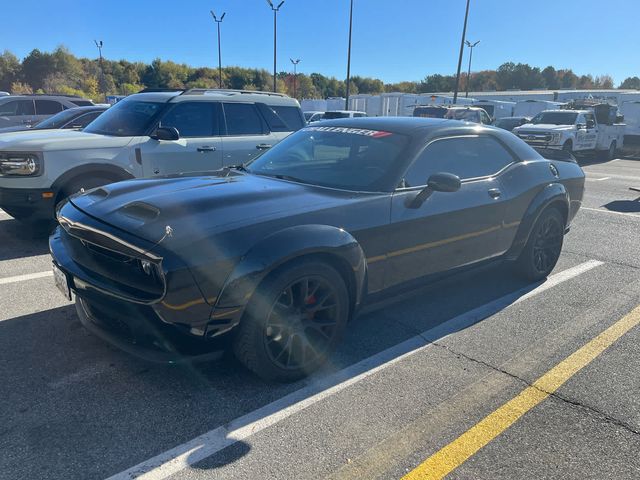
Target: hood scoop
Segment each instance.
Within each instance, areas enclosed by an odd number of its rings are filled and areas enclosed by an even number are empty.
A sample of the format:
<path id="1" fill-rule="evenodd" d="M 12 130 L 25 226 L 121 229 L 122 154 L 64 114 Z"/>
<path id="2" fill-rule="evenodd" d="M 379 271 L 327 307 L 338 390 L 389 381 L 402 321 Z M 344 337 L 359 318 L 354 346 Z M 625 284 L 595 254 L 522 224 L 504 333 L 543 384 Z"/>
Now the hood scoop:
<path id="1" fill-rule="evenodd" d="M 141 202 L 133 202 L 126 205 L 119 210 L 122 214 L 134 219 L 142 221 L 143 223 L 154 220 L 160 215 L 160 211 L 157 207 Z"/>

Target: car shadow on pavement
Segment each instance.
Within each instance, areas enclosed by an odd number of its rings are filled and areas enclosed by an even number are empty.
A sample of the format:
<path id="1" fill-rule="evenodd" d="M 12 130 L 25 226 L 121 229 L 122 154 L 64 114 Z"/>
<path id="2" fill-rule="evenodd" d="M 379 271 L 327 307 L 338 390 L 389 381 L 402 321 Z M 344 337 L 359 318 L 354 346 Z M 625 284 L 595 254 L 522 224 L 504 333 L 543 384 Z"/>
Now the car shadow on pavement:
<path id="1" fill-rule="evenodd" d="M 640 196 L 634 200 L 616 200 L 603 205 L 603 208 L 612 211 L 624 213 L 635 213 L 640 212 Z"/>
<path id="2" fill-rule="evenodd" d="M 16 220 L 12 219 L 0 219 L 0 261 L 42 255 L 49 252 L 48 245 L 48 229 L 37 228 L 35 229 Z"/>
<path id="3" fill-rule="evenodd" d="M 514 292 L 524 294 L 539 285 L 522 282 L 509 273 L 505 266 L 493 266 L 398 295 L 369 306 L 350 325 L 345 340 L 326 367 L 308 379 L 289 384 L 266 383 L 245 370 L 229 355 L 216 362 L 170 366 L 151 364 L 119 351 L 85 331 L 77 319 L 74 307 L 68 306 L 0 321 L 0 376 L 3 392 L 0 399 L 4 406 L 0 411 L 0 443 L 13 445 L 11 456 L 0 460 L 0 468 L 14 478 L 39 478 L 31 468 L 35 459 L 43 464 L 43 478 L 98 478 L 115 474 L 221 426 L 239 428 L 248 423 L 278 412 L 282 405 L 274 402 L 290 395 L 298 401 L 344 381 L 351 374 L 342 369 L 362 364 L 364 369 L 371 368 L 363 361 L 463 313 Z M 197 469 L 215 469 L 236 461 L 250 452 L 249 444 L 232 443 L 193 465 Z M 73 462 L 59 462 L 74 451 Z"/>

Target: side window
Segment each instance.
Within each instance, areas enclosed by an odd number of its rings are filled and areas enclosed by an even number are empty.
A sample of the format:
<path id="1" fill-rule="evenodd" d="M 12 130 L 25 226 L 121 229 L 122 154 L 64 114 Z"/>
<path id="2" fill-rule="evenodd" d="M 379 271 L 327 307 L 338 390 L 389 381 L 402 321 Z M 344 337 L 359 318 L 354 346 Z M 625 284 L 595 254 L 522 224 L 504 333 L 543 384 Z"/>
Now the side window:
<path id="1" fill-rule="evenodd" d="M 92 112 L 80 116 L 71 121 L 66 124 L 63 128 L 67 129 L 76 128 L 83 128 L 85 127 L 99 116 L 103 112 Z"/>
<path id="2" fill-rule="evenodd" d="M 0 116 L 13 116 L 30 115 L 34 115 L 34 106 L 32 100 L 14 100 L 0 105 Z"/>
<path id="3" fill-rule="evenodd" d="M 408 169 L 405 178 L 405 187 L 412 187 L 425 185 L 430 175 L 440 172 L 452 173 L 464 179 L 488 176 L 496 173 L 516 160 L 497 140 L 487 136 L 467 136 L 465 137 L 453 137 L 436 140 L 427 146 Z"/>
<path id="4" fill-rule="evenodd" d="M 289 131 L 296 131 L 304 126 L 304 122 L 299 108 L 292 106 L 270 106 L 270 107 L 286 124 Z"/>
<path id="5" fill-rule="evenodd" d="M 485 124 L 490 124 L 491 122 L 491 120 L 488 114 L 483 110 L 479 113 L 481 113 L 482 123 Z"/>
<path id="6" fill-rule="evenodd" d="M 592 123 L 595 127 L 595 119 L 593 114 L 585 114 L 585 123 Z"/>
<path id="7" fill-rule="evenodd" d="M 265 127 L 262 120 L 253 104 L 239 103 L 223 103 L 227 129 L 227 135 L 256 135 L 265 133 Z"/>
<path id="8" fill-rule="evenodd" d="M 62 104 L 56 101 L 50 100 L 35 100 L 36 115 L 52 115 L 61 112 L 63 109 Z"/>
<path id="9" fill-rule="evenodd" d="M 181 137 L 210 137 L 218 134 L 217 122 L 214 120 L 217 118 L 214 114 L 214 104 L 210 102 L 182 102 L 177 104 L 168 112 L 164 115 L 159 124 L 164 127 L 173 127 L 177 129 Z"/>

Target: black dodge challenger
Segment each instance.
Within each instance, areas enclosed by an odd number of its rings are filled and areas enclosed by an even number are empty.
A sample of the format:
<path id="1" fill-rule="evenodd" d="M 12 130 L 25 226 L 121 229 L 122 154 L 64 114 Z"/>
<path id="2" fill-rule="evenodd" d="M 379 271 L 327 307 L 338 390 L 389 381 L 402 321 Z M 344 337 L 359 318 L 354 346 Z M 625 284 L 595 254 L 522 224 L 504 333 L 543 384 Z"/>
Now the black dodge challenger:
<path id="1" fill-rule="evenodd" d="M 571 159 L 547 160 L 508 131 L 451 120 L 411 118 L 365 118 L 328 121 L 303 128 L 250 163 L 208 173 L 125 181 L 95 189 L 71 198 L 56 214 L 60 225 L 50 239 L 55 281 L 70 300 L 74 291 L 78 316 L 86 328 L 123 349 L 149 359 L 173 362 L 218 355 L 224 347 L 231 347 L 241 362 L 261 377 L 278 380 L 296 380 L 320 366 L 335 347 L 347 324 L 367 296 L 442 276 L 489 261 L 506 260 L 531 281 L 543 279 L 554 268 L 561 251 L 563 237 L 580 206 L 584 189 L 584 171 Z"/>

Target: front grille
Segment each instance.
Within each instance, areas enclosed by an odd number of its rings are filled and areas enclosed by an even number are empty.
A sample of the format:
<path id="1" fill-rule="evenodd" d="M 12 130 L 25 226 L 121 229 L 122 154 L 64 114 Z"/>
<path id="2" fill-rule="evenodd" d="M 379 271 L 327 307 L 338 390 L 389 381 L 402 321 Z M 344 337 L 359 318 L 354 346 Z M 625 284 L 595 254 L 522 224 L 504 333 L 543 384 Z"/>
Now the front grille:
<path id="1" fill-rule="evenodd" d="M 63 230 L 61 230 L 61 239 L 72 259 L 86 274 L 84 280 L 89 284 L 116 295 L 144 303 L 150 303 L 161 299 L 164 295 L 165 286 L 159 263 L 147 265 L 148 274 L 141 263 L 145 260 L 106 248 L 91 242 L 76 237 Z"/>
<path id="2" fill-rule="evenodd" d="M 534 132 L 520 131 L 517 135 L 527 143 L 532 143 L 547 144 L 551 142 L 553 137 L 551 133 L 538 132 Z"/>

